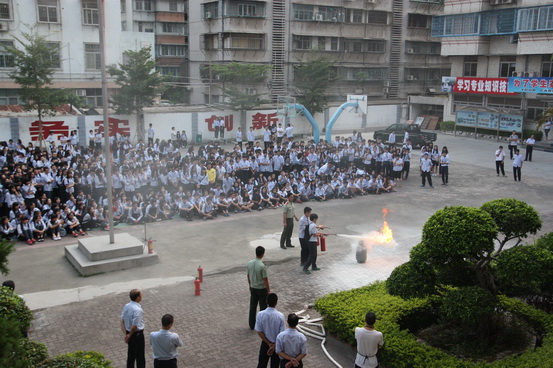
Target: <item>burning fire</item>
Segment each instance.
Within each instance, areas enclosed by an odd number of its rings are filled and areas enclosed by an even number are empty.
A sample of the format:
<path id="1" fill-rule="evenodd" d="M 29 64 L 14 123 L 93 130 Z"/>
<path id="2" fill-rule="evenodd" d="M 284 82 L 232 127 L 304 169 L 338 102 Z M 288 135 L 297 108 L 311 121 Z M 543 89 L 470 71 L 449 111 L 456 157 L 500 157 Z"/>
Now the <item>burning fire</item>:
<path id="1" fill-rule="evenodd" d="M 393 233 L 386 220 L 386 217 L 389 211 L 386 207 L 382 209 L 383 217 L 383 225 L 379 231 L 371 231 L 368 235 L 364 237 L 365 243 L 367 245 L 377 244 L 382 245 L 395 245 L 393 237 Z"/>

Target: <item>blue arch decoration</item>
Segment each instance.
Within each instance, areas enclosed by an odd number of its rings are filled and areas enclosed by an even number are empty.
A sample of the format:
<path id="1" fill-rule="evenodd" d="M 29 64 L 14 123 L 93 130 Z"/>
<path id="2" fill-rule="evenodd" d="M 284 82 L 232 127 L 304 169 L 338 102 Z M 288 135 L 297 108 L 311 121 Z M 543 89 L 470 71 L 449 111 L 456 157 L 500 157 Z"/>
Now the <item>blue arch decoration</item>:
<path id="1" fill-rule="evenodd" d="M 328 143 L 331 143 L 332 137 L 332 128 L 334 124 L 341 114 L 345 108 L 350 107 L 359 107 L 359 106 L 358 102 L 346 102 L 339 107 L 333 115 L 329 121 L 326 126 L 326 133 L 325 138 Z"/>

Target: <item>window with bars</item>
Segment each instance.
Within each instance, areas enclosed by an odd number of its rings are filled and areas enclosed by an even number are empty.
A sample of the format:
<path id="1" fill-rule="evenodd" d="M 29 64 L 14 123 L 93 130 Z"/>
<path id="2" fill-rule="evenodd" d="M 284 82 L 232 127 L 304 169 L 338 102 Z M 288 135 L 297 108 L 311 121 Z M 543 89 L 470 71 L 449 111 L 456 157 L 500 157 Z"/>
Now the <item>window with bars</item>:
<path id="1" fill-rule="evenodd" d="M 312 46 L 312 37 L 310 36 L 305 36 L 297 35 L 295 36 L 294 37 L 293 48 L 296 50 L 311 50 Z"/>
<path id="2" fill-rule="evenodd" d="M 355 40 L 348 39 L 344 40 L 344 51 L 351 52 L 362 52 L 363 50 L 363 40 Z"/>
<path id="3" fill-rule="evenodd" d="M 184 33 L 184 25 L 180 23 L 171 23 L 165 22 L 163 23 L 162 24 L 162 31 L 163 33 L 182 34 Z"/>
<path id="4" fill-rule="evenodd" d="M 386 49 L 386 41 L 382 40 L 371 40 L 366 42 L 366 51 L 372 53 L 385 53 Z"/>
<path id="5" fill-rule="evenodd" d="M 516 69 L 516 57 L 508 56 L 504 56 L 500 58 L 499 71 L 499 77 L 503 77 L 505 78 L 512 77 Z"/>
<path id="6" fill-rule="evenodd" d="M 169 4 L 169 11 L 175 12 L 178 11 L 178 6 L 177 1 L 170 1 Z"/>
<path id="7" fill-rule="evenodd" d="M 180 67 L 168 66 L 159 66 L 155 69 L 157 69 L 161 75 L 172 76 L 179 76 L 180 74 Z"/>
<path id="8" fill-rule="evenodd" d="M 408 13 L 408 27 L 411 28 L 428 28 L 429 24 L 430 16 L 422 14 L 414 14 L 410 13 L 409 15 Z"/>
<path id="9" fill-rule="evenodd" d="M 339 38 L 337 37 L 331 37 L 331 51 L 339 51 Z"/>
<path id="10" fill-rule="evenodd" d="M 13 41 L 7 41 L 4 40 L 0 41 L 0 68 L 9 68 L 14 66 L 14 63 L 13 58 L 10 53 L 9 54 L 5 47 L 13 47 L 14 45 Z"/>
<path id="11" fill-rule="evenodd" d="M 54 23 L 58 23 L 58 4 L 57 0 L 38 0 L 38 12 L 39 22 Z"/>
<path id="12" fill-rule="evenodd" d="M 230 34 L 229 36 L 230 40 L 229 44 L 229 48 L 234 49 L 261 50 L 264 48 L 264 35 L 256 34 Z"/>
<path id="13" fill-rule="evenodd" d="M 0 19 L 4 20 L 8 20 L 11 19 L 10 6 L 10 0 L 0 0 Z"/>
<path id="14" fill-rule="evenodd" d="M 157 46 L 158 56 L 175 57 L 187 56 L 186 55 L 186 46 L 182 45 L 166 45 L 162 44 Z"/>
<path id="15" fill-rule="evenodd" d="M 521 107 L 521 99 L 517 98 L 499 97 L 488 96 L 488 102 L 487 106 L 492 107 L 506 108 L 515 109 L 520 109 Z"/>
<path id="16" fill-rule="evenodd" d="M 239 4 L 238 7 L 238 15 L 243 16 L 254 16 L 257 14 L 256 9 L 256 5 L 252 4 Z"/>
<path id="17" fill-rule="evenodd" d="M 553 77 L 553 62 L 550 55 L 544 55 L 542 59 L 541 77 Z"/>
<path id="18" fill-rule="evenodd" d="M 383 11 L 370 11 L 369 10 L 368 15 L 367 23 L 372 24 L 388 24 L 388 13 Z"/>
<path id="19" fill-rule="evenodd" d="M 359 9 L 346 9 L 346 22 L 355 23 L 363 23 L 363 10 Z"/>
<path id="20" fill-rule="evenodd" d="M 310 21 L 314 19 L 314 6 L 310 5 L 294 4 L 294 20 L 308 20 Z"/>
<path id="21" fill-rule="evenodd" d="M 153 1 L 151 0 L 135 0 L 135 10 L 142 11 L 151 11 L 154 9 L 153 6 Z"/>
<path id="22" fill-rule="evenodd" d="M 203 18 L 205 19 L 209 19 L 218 18 L 219 16 L 219 9 L 218 2 L 213 2 L 211 3 L 207 3 L 203 5 Z"/>
<path id="23" fill-rule="evenodd" d="M 101 69 L 101 61 L 100 48 L 99 44 L 86 43 L 85 46 L 85 68 L 91 70 L 97 70 Z"/>
<path id="24" fill-rule="evenodd" d="M 543 7 L 538 7 L 523 9 L 518 10 L 517 31 L 544 31 L 553 29 L 553 6 L 547 6 Z"/>
<path id="25" fill-rule="evenodd" d="M 82 7 L 83 13 L 83 24 L 86 25 L 98 25 L 99 23 L 99 15 L 97 5 L 97 1 L 93 0 L 87 0 L 82 3 L 83 9 Z"/>
<path id="26" fill-rule="evenodd" d="M 317 37 L 317 46 L 318 50 L 323 51 L 325 51 L 326 47 L 326 37 L 322 36 L 318 36 L 320 37 Z"/>
<path id="27" fill-rule="evenodd" d="M 52 50 L 51 54 L 50 55 L 50 59 L 52 62 L 52 66 L 57 69 L 61 69 L 61 54 L 60 43 L 58 42 L 48 42 L 47 44 L 50 50 Z"/>
<path id="28" fill-rule="evenodd" d="M 342 80 L 351 81 L 378 81 L 383 80 L 387 78 L 387 68 L 342 68 L 341 71 Z"/>

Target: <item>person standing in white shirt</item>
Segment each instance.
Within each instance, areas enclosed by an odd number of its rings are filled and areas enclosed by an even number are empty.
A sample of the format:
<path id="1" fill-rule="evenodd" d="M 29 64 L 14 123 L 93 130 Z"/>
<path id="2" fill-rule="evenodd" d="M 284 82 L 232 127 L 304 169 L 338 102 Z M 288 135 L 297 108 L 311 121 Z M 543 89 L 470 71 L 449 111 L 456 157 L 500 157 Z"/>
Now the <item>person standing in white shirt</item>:
<path id="1" fill-rule="evenodd" d="M 139 304 L 142 300 L 142 293 L 140 289 L 134 289 L 130 291 L 129 296 L 131 300 L 123 309 L 121 316 L 121 327 L 124 337 L 124 341 L 128 346 L 127 363 L 127 367 L 134 367 L 135 360 L 137 368 L 145 368 L 145 358 L 144 347 L 145 343 L 144 336 L 144 314 L 141 305 Z"/>
<path id="2" fill-rule="evenodd" d="M 551 129 L 552 123 L 550 119 L 549 119 L 545 122 L 544 127 L 544 131 L 546 140 L 548 140 L 548 135 Z"/>
<path id="3" fill-rule="evenodd" d="M 422 182 L 421 187 L 425 187 L 426 181 L 427 178 L 430 188 L 433 188 L 431 174 L 432 165 L 432 161 L 429 157 L 429 156 L 428 152 L 425 152 L 422 159 L 421 158 L 420 166 L 422 174 Z"/>
<path id="4" fill-rule="evenodd" d="M 294 127 L 290 124 L 289 123 L 285 129 L 285 133 L 288 139 L 293 139 L 293 131 Z"/>
<path id="5" fill-rule="evenodd" d="M 376 355 L 379 349 L 383 346 L 384 342 L 382 333 L 374 329 L 376 318 L 375 314 L 369 311 L 365 316 L 365 326 L 355 328 L 355 337 L 357 341 L 357 352 L 355 362 L 355 368 L 374 368 L 378 367 L 378 361 Z"/>
<path id="6" fill-rule="evenodd" d="M 236 132 L 236 141 L 240 148 L 241 151 L 243 148 L 242 144 L 243 140 L 243 134 L 240 127 L 239 126 Z"/>
<path id="7" fill-rule="evenodd" d="M 516 182 L 518 177 L 518 179 L 519 183 L 521 180 L 521 170 L 523 163 L 523 157 L 518 149 L 516 149 L 514 153 L 513 160 L 513 169 L 514 181 Z"/>
<path id="8" fill-rule="evenodd" d="M 442 151 L 441 155 L 439 158 L 440 169 L 442 181 L 442 185 L 448 185 L 448 179 L 449 175 L 448 172 L 450 161 L 447 151 Z"/>
<path id="9" fill-rule="evenodd" d="M 255 138 L 255 134 L 253 128 L 254 127 L 250 127 L 248 132 L 247 133 L 247 138 L 248 144 L 251 150 L 252 148 L 253 150 Z"/>
<path id="10" fill-rule="evenodd" d="M 148 133 L 147 131 L 148 141 L 148 147 L 153 146 L 154 141 L 155 131 L 151 123 L 149 125 Z"/>
<path id="11" fill-rule="evenodd" d="M 159 331 L 150 333 L 150 344 L 153 350 L 154 364 L 154 368 L 177 368 L 177 348 L 184 344 L 177 333 L 170 332 L 174 322 L 174 317 L 170 314 L 166 314 L 161 318 L 162 327 Z"/>
<path id="12" fill-rule="evenodd" d="M 276 293 L 272 293 L 267 296 L 267 308 L 259 312 L 256 319 L 255 329 L 262 341 L 259 352 L 258 367 L 266 368 L 269 361 L 271 362 L 270 367 L 275 368 L 279 367 L 280 360 L 279 356 L 275 352 L 275 345 L 277 335 L 285 330 L 285 322 L 284 315 L 275 309 L 278 301 L 278 297 Z"/>
<path id="13" fill-rule="evenodd" d="M 517 150 L 518 141 L 519 143 L 519 138 L 515 131 L 513 131 L 511 135 L 508 139 L 509 143 L 509 147 L 510 155 L 511 160 L 513 160 L 513 153 L 516 148 Z"/>
<path id="14" fill-rule="evenodd" d="M 533 134 L 531 137 L 525 140 L 527 141 L 523 142 L 526 144 L 526 153 L 524 162 L 525 161 L 532 161 L 532 158 L 533 148 L 536 142 L 536 141 Z"/>
<path id="15" fill-rule="evenodd" d="M 495 153 L 495 160 L 497 176 L 501 175 L 500 174 L 500 169 L 502 174 L 505 178 L 504 161 L 505 157 L 505 153 L 503 149 L 503 146 L 499 146 L 499 148 Z"/>

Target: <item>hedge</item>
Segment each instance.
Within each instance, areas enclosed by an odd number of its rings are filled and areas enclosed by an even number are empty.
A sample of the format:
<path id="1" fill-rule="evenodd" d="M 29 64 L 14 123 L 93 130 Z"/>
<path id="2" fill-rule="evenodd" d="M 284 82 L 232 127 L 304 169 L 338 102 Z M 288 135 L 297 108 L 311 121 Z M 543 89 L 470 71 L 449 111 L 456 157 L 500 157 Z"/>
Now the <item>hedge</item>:
<path id="1" fill-rule="evenodd" d="M 422 319 L 433 312 L 436 300 L 432 298 L 414 298 L 406 300 L 386 293 L 385 282 L 377 282 L 361 288 L 330 294 L 317 300 L 314 306 L 324 318 L 324 326 L 331 333 L 350 344 L 355 345 L 354 328 L 363 326 L 364 316 L 367 311 L 375 312 L 377 319 L 375 328 L 384 334 L 385 343 L 379 354 L 379 361 L 385 366 L 392 368 L 466 368 L 470 367 L 487 368 L 508 368 L 513 367 L 522 368 L 553 367 L 553 317 L 518 300 L 501 296 L 499 302 L 501 307 L 528 321 L 546 333 L 542 347 L 492 363 L 466 361 L 449 355 L 438 349 L 418 342 L 416 337 L 407 330 L 400 327 L 406 321 Z"/>
<path id="2" fill-rule="evenodd" d="M 29 328 L 33 317 L 32 313 L 25 303 L 23 299 L 13 292 L 12 288 L 4 287 L 0 287 L 0 318 L 7 318 L 16 321 L 19 325 L 22 335 L 24 335 Z"/>
<path id="3" fill-rule="evenodd" d="M 103 354 L 93 351 L 76 351 L 76 352 L 59 355 L 43 362 L 38 368 L 108 368 L 112 367 L 111 362 L 105 358 Z"/>

